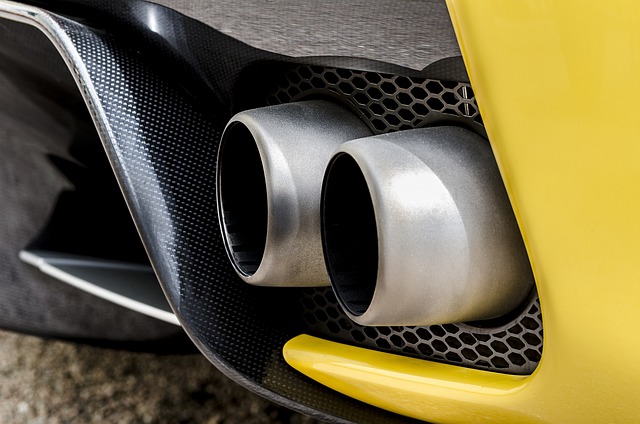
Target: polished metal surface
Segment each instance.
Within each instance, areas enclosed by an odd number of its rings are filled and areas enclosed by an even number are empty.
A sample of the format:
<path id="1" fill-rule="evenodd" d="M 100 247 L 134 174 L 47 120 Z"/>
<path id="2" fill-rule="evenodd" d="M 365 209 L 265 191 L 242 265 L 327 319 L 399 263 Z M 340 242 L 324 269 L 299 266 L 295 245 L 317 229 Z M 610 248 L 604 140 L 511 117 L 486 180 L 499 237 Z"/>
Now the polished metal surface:
<path id="1" fill-rule="evenodd" d="M 427 325 L 495 318 L 511 311 L 525 300 L 533 288 L 533 278 L 525 248 L 490 147 L 485 140 L 465 129 L 452 127 L 437 127 L 398 132 L 343 143 L 333 158 L 326 175 L 323 196 L 323 239 L 330 275 L 339 300 L 353 321 L 365 325 Z M 364 190 L 371 206 L 361 206 L 358 219 L 349 216 L 358 205 L 349 205 L 349 199 L 361 197 Z M 361 252 L 342 247 L 351 237 L 372 241 L 375 246 L 355 245 Z"/>
<path id="2" fill-rule="evenodd" d="M 364 123 L 345 109 L 327 101 L 307 101 L 249 110 L 237 114 L 226 127 L 218 157 L 217 176 L 217 191 L 220 222 L 228 254 L 238 274 L 244 281 L 255 285 L 296 287 L 330 285 L 322 253 L 320 229 L 320 199 L 323 174 L 334 150 L 346 141 L 370 135 L 370 131 Z"/>

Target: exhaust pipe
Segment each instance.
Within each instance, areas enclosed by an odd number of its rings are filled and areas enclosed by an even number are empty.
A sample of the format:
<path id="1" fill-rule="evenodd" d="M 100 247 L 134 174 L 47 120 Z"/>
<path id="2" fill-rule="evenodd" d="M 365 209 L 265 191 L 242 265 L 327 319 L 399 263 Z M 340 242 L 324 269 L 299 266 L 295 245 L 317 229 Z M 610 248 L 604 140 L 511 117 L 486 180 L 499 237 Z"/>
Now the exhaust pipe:
<path id="1" fill-rule="evenodd" d="M 320 228 L 320 200 L 323 175 L 331 156 L 339 145 L 349 140 L 368 136 L 372 133 L 361 120 L 343 108 L 327 101 L 306 101 L 256 109 L 240 112 L 230 120 L 223 134 L 217 160 L 217 199 L 219 219 L 227 252 L 236 271 L 243 280 L 253 285 L 290 287 L 325 286 L 330 284 L 323 258 Z"/>
<path id="2" fill-rule="evenodd" d="M 489 145 L 484 139 L 465 129 L 453 127 L 435 127 L 400 132 L 351 141 L 340 146 L 329 164 L 324 181 L 322 199 L 322 230 L 325 259 L 333 287 L 341 304 L 353 321 L 363 325 L 428 325 L 490 319 L 506 314 L 524 302 L 533 288 L 533 277 L 526 251 L 499 172 Z"/>

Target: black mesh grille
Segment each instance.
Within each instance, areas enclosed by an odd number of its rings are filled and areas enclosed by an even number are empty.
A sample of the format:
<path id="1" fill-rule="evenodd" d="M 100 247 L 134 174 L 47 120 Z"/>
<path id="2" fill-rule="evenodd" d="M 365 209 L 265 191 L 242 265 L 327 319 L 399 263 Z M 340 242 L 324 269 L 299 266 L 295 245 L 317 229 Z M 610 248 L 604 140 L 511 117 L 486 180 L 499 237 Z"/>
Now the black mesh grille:
<path id="1" fill-rule="evenodd" d="M 517 314 L 484 327 L 465 324 L 450 324 L 421 327 L 364 327 L 353 322 L 344 314 L 331 289 L 306 289 L 302 300 L 305 322 L 314 334 L 351 344 L 404 355 L 513 374 L 529 374 L 536 368 L 542 353 L 542 324 L 538 296 L 533 295 Z M 482 133 L 482 122 L 471 86 L 467 83 L 444 81 L 334 68 L 301 65 L 291 69 L 279 80 L 276 88 L 266 98 L 268 104 L 284 103 L 316 95 L 336 95 L 358 112 L 376 134 L 420 127 L 450 121 L 454 121 Z"/>
<path id="2" fill-rule="evenodd" d="M 398 326 L 368 327 L 359 325 L 350 320 L 342 311 L 331 289 L 306 289 L 303 300 L 305 322 L 319 335 L 352 344 L 398 354 L 456 364 L 481 369 L 488 369 L 515 374 L 529 374 L 536 368 L 542 354 L 542 324 L 538 298 L 534 295 L 523 310 L 515 319 L 487 328 L 465 324 L 449 324 L 419 327 L 404 327 Z"/>
<path id="3" fill-rule="evenodd" d="M 329 91 L 348 101 L 356 108 L 375 133 L 381 133 L 423 127 L 435 122 L 456 121 L 473 126 L 481 127 L 482 122 L 471 86 L 466 83 L 407 77 L 372 72 L 302 65 L 290 70 L 279 82 L 278 87 L 267 99 L 268 104 L 277 104 L 299 99 L 323 91 Z"/>

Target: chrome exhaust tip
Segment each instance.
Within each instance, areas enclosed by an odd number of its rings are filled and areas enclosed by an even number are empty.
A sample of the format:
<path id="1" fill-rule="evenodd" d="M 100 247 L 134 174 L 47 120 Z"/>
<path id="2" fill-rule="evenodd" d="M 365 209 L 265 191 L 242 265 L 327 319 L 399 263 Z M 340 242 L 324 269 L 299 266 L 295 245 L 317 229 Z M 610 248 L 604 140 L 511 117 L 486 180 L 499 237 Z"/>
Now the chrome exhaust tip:
<path id="1" fill-rule="evenodd" d="M 249 110 L 237 114 L 229 122 L 223 134 L 217 160 L 217 174 L 216 178 L 218 213 L 226 249 L 236 271 L 243 280 L 253 285 L 294 287 L 330 285 L 323 258 L 320 229 L 320 198 L 324 171 L 335 149 L 346 141 L 370 135 L 370 130 L 360 119 L 340 106 L 327 101 L 305 101 Z"/>
<path id="2" fill-rule="evenodd" d="M 499 317 L 513 310 L 525 300 L 533 288 L 533 278 L 527 254 L 496 163 L 487 141 L 465 129 L 453 127 L 435 127 L 400 132 L 351 141 L 340 146 L 331 161 L 325 175 L 322 198 L 322 235 L 326 265 L 337 297 L 350 318 L 361 325 L 427 325 L 481 320 Z"/>

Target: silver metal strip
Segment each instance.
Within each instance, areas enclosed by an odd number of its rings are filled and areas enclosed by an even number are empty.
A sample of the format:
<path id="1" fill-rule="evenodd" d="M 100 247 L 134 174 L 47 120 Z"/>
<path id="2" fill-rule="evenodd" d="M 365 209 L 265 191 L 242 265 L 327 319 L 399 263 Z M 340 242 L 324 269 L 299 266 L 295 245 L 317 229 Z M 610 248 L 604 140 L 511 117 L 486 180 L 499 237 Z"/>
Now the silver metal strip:
<path id="1" fill-rule="evenodd" d="M 37 268 L 42 272 L 60 281 L 101 298 L 124 307 L 154 318 L 176 325 L 180 325 L 176 317 L 172 312 L 164 296 L 151 267 L 147 266 L 65 254 L 56 252 L 32 251 L 23 250 L 19 254 L 20 259 L 24 262 Z"/>

